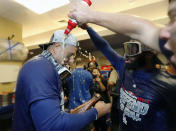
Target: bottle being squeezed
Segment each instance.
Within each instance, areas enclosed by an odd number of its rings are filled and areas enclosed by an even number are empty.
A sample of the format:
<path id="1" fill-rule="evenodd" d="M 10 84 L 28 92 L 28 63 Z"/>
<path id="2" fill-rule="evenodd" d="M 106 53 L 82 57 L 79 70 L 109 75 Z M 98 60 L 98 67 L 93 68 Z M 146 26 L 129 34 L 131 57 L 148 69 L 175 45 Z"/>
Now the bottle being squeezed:
<path id="1" fill-rule="evenodd" d="M 64 34 L 67 35 L 71 32 L 71 30 L 77 26 L 77 21 L 73 19 L 69 19 L 67 27 L 65 30 Z M 85 4 L 87 6 L 91 6 L 92 3 L 91 0 L 82 0 L 81 3 Z"/>
<path id="2" fill-rule="evenodd" d="M 86 102 L 81 105 L 70 111 L 71 114 L 81 113 L 86 111 L 90 109 L 90 108 L 96 104 L 101 97 L 101 95 L 100 94 L 96 94 L 91 98 L 93 99 L 91 99 L 87 102 Z"/>

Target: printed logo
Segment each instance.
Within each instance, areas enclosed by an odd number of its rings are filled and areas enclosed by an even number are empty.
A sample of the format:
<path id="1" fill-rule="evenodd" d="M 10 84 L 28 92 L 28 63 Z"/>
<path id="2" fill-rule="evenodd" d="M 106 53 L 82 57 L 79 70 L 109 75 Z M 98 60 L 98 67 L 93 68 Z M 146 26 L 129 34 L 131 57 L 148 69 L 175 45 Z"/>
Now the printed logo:
<path id="1" fill-rule="evenodd" d="M 120 110 L 123 111 L 123 121 L 127 126 L 127 121 L 126 117 L 132 118 L 135 121 L 141 121 L 141 117 L 140 116 L 142 115 L 146 115 L 148 111 L 149 107 L 149 101 L 145 99 L 138 97 L 135 96 L 135 94 L 129 91 L 125 90 L 125 89 L 123 86 L 120 90 Z"/>
<path id="2" fill-rule="evenodd" d="M 60 96 L 61 100 L 60 104 L 61 110 L 62 111 L 64 112 L 64 92 L 62 88 Z"/>

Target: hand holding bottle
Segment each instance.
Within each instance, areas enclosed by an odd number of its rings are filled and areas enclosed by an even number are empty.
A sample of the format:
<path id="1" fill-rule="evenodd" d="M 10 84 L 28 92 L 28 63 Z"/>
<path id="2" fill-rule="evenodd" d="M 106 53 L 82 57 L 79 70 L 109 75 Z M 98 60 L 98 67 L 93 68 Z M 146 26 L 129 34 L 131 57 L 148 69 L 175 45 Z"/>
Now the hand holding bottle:
<path id="1" fill-rule="evenodd" d="M 67 28 L 66 28 L 64 33 L 67 35 L 71 32 L 71 30 L 77 26 L 77 22 L 74 18 L 70 18 L 72 19 L 69 19 Z M 78 4 L 84 6 L 82 7 L 87 7 L 91 6 L 92 2 L 89 0 L 82 0 L 81 3 Z M 75 4 L 75 6 L 76 6 L 76 5 Z"/>

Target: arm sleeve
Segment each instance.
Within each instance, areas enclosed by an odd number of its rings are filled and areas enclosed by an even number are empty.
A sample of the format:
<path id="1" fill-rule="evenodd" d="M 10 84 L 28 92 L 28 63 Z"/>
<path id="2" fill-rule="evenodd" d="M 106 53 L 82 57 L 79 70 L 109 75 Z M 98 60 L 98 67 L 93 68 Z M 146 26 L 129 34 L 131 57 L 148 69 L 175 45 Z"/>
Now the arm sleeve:
<path id="1" fill-rule="evenodd" d="M 93 29 L 89 27 L 87 30 L 88 33 L 90 37 L 97 49 L 99 49 L 105 56 L 115 68 L 121 79 L 125 66 L 125 62 L 124 58 L 117 54 L 116 51 L 115 52 L 106 40 L 105 40 L 96 33 Z"/>
<path id="2" fill-rule="evenodd" d="M 71 114 L 63 112 L 61 112 L 59 107 L 59 103 L 57 100 L 51 99 L 44 99 L 46 100 L 41 100 L 32 104 L 30 110 L 31 115 L 34 122 L 34 124 L 37 130 L 48 130 L 57 131 L 55 130 L 62 131 L 77 131 L 81 130 L 81 129 L 92 121 L 96 119 L 97 111 L 95 108 L 93 108 L 83 113 L 79 114 Z"/>

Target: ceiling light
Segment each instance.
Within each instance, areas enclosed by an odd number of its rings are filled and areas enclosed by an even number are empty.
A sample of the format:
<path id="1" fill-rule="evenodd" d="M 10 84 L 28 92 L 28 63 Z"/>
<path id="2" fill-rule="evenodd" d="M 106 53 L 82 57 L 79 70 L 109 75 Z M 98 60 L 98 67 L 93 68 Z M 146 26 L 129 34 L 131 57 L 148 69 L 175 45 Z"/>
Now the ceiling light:
<path id="1" fill-rule="evenodd" d="M 69 0 L 15 0 L 16 2 L 24 6 L 34 12 L 38 14 L 41 14 L 47 12 L 51 10 L 65 5 L 70 3 Z"/>

